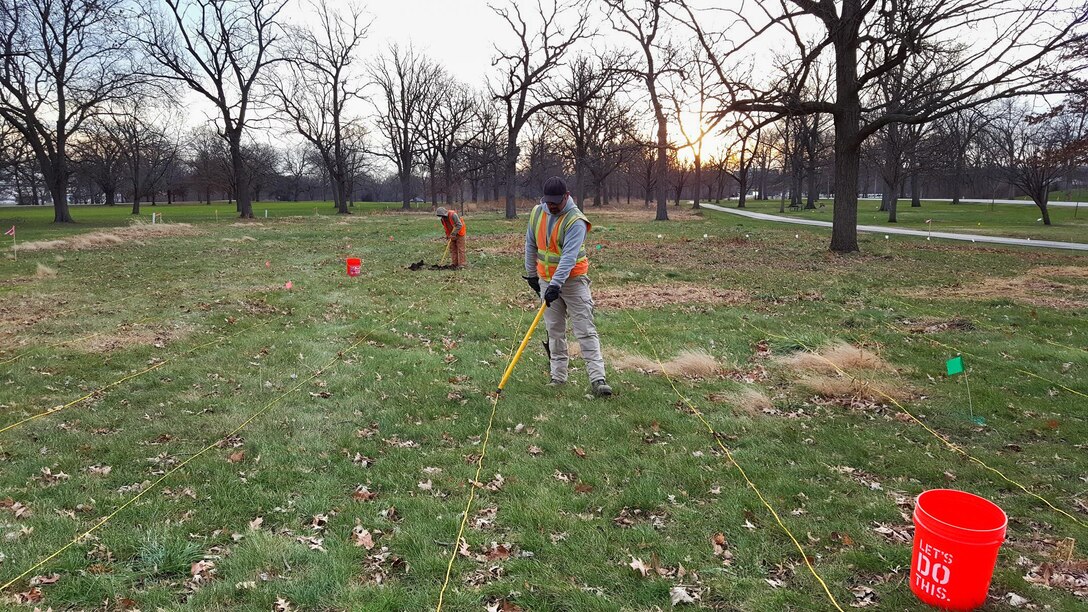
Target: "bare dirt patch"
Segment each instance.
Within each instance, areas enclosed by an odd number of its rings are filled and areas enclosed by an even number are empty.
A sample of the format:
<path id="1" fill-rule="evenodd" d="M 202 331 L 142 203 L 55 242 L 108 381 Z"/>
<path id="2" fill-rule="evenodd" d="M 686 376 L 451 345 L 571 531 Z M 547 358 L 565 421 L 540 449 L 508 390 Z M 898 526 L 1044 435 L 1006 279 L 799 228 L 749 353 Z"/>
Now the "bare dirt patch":
<path id="1" fill-rule="evenodd" d="M 478 254 L 512 256 L 519 256 L 523 255 L 524 249 L 524 235 L 485 235 L 469 240 L 465 245 L 472 251 Z"/>
<path id="2" fill-rule="evenodd" d="M 638 371 L 647 374 L 666 375 L 673 378 L 704 379 L 719 375 L 724 370 L 715 357 L 701 350 L 680 352 L 675 358 L 662 362 L 641 355 L 622 352 L 611 355 L 609 360 L 614 368 L 618 370 Z"/>
<path id="3" fill-rule="evenodd" d="M 1088 267 L 1076 266 L 1038 266 L 1021 275 L 1013 277 L 985 277 L 972 284 L 940 289 L 943 296 L 985 300 L 1006 299 L 1037 307 L 1043 307 L 1059 309 L 1075 309 L 1088 308 L 1088 288 L 1083 285 L 1066 283 L 1055 279 L 1079 280 L 1088 279 Z M 906 294 L 911 297 L 932 297 L 933 289 L 915 289 Z"/>
<path id="4" fill-rule="evenodd" d="M 70 250 L 84 250 L 117 246 L 142 245 L 148 240 L 162 237 L 195 235 L 198 231 L 189 223 L 162 224 L 135 223 L 127 227 L 84 233 L 61 239 L 29 242 L 19 246 L 19 250 L 31 252 L 57 249 Z"/>
<path id="5" fill-rule="evenodd" d="M 188 327 L 175 325 L 153 325 L 123 324 L 114 331 L 94 336 L 67 344 L 74 350 L 89 353 L 93 352 L 98 353 L 122 350 L 137 346 L 149 345 L 158 348 L 164 348 L 166 344 L 185 336 L 191 331 Z"/>
<path id="6" fill-rule="evenodd" d="M 750 296 L 744 291 L 712 288 L 690 283 L 672 283 L 659 285 L 641 284 L 632 284 L 619 287 L 610 287 L 594 291 L 595 307 L 606 309 L 659 308 L 677 305 L 693 307 L 701 305 L 730 305 L 750 302 Z"/>

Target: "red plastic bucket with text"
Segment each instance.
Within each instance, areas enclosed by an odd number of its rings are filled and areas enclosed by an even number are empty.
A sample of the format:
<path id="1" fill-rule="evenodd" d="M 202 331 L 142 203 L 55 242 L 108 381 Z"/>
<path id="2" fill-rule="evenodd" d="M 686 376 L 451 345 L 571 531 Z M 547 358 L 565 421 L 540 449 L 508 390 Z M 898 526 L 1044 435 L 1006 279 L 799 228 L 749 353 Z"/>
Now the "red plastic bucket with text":
<path id="1" fill-rule="evenodd" d="M 998 552 L 1006 534 L 1007 517 L 1001 509 L 990 501 L 972 494 L 950 489 L 937 489 L 924 492 L 917 497 L 913 518 L 915 526 L 910 581 L 911 590 L 924 603 L 946 610 L 971 610 L 983 605 L 986 599 Z"/>
<path id="2" fill-rule="evenodd" d="M 347 270 L 347 275 L 351 277 L 358 276 L 361 272 L 361 260 L 358 258 L 346 258 Z"/>

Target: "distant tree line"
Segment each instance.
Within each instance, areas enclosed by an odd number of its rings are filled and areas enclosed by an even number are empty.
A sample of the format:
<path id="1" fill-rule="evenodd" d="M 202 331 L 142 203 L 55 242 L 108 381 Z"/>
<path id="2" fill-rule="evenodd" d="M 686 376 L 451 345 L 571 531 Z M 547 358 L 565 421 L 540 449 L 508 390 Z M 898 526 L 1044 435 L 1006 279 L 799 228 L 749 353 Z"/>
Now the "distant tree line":
<path id="1" fill-rule="evenodd" d="M 70 203 L 141 206 L 184 201 L 230 200 L 242 217 L 252 217 L 255 199 L 326 199 L 345 215 L 358 200 L 441 203 L 500 202 L 509 218 L 532 203 L 544 177 L 565 174 L 579 206 L 643 205 L 667 221 L 670 204 L 777 199 L 782 207 L 815 208 L 823 198 L 835 201 L 832 251 L 855 251 L 858 196 L 880 194 L 880 208 L 895 222 L 899 199 L 990 197 L 1029 196 L 1048 224 L 1051 192 L 1084 186 L 1088 134 L 1084 77 L 1088 59 L 1088 6 L 1074 0 L 964 0 L 912 3 L 812 0 L 786 0 L 703 10 L 683 0 L 545 0 L 497 3 L 496 51 L 483 88 L 459 82 L 439 60 L 405 42 L 364 57 L 371 24 L 359 4 L 305 0 L 306 23 L 288 22 L 285 0 L 0 0 L 0 198 L 23 204 L 52 204 L 56 222 L 72 221 Z M 214 114 L 201 126 L 175 100 L 195 100 Z"/>

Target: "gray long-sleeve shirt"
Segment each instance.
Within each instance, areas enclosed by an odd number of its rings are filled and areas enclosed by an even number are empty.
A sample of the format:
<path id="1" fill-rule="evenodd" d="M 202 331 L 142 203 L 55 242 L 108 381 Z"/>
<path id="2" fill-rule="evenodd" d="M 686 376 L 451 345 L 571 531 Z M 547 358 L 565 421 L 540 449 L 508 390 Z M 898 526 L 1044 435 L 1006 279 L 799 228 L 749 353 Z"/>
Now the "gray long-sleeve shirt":
<path id="1" fill-rule="evenodd" d="M 549 284 L 561 287 L 566 281 L 578 258 L 578 254 L 587 234 L 587 226 L 585 222 L 579 220 L 571 225 L 566 231 L 558 265 Z M 525 269 L 528 276 L 537 276 L 537 245 L 534 227 L 530 226 L 526 230 L 525 247 Z M 546 235 L 550 236 L 556 222 L 561 215 L 577 207 L 572 198 L 568 197 L 564 207 L 559 215 L 552 215 L 545 204 L 541 204 L 547 220 Z"/>

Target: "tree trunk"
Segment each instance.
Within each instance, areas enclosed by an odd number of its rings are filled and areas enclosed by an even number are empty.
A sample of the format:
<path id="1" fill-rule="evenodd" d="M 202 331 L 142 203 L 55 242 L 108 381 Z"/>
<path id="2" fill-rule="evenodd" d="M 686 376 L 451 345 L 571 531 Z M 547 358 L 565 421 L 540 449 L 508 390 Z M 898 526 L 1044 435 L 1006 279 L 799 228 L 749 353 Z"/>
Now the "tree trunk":
<path id="1" fill-rule="evenodd" d="M 808 179 L 807 196 L 805 209 L 812 210 L 817 208 L 816 203 L 818 199 L 818 178 L 819 180 L 814 162 L 809 164 L 807 169 Z"/>
<path id="2" fill-rule="evenodd" d="M 131 215 L 139 215 L 140 213 L 141 200 L 138 195 L 134 194 L 132 201 L 132 210 Z"/>
<path id="3" fill-rule="evenodd" d="M 654 86 L 650 78 L 651 95 L 654 103 L 657 122 L 657 152 L 656 165 L 657 181 L 656 190 L 657 208 L 655 220 L 660 221 L 669 220 L 667 210 L 667 199 L 666 186 L 668 171 L 667 148 L 668 150 L 667 123 L 654 89 Z"/>
<path id="4" fill-rule="evenodd" d="M 235 197 L 237 204 L 236 208 L 239 213 L 239 217 L 249 219 L 254 217 L 250 192 L 249 178 L 241 148 L 240 141 L 240 129 L 231 139 L 230 146 L 231 160 L 235 183 Z"/>
<path id="5" fill-rule="evenodd" d="M 517 133 L 512 131 L 508 145 L 505 163 L 505 218 L 510 219 L 516 218 L 517 214 L 516 207 L 516 168 L 518 153 L 518 149 L 516 145 Z"/>
<path id="6" fill-rule="evenodd" d="M 104 202 L 106 206 L 112 207 L 116 205 L 116 188 L 105 187 L 103 188 L 104 198 Z"/>
<path id="7" fill-rule="evenodd" d="M 694 196 L 692 208 L 694 210 L 700 209 L 700 200 L 702 180 L 702 175 L 701 156 L 697 154 L 694 157 Z"/>
<path id="8" fill-rule="evenodd" d="M 955 205 L 960 204 L 961 195 L 964 170 L 964 162 L 961 156 L 957 152 L 957 159 L 954 165 L 954 170 L 952 182 L 952 204 Z"/>
<path id="9" fill-rule="evenodd" d="M 1049 226 L 1051 225 L 1051 221 L 1049 213 L 1047 197 L 1044 195 L 1041 200 L 1036 200 L 1037 205 L 1041 211 L 1044 225 Z"/>
<path id="10" fill-rule="evenodd" d="M 66 160 L 61 159 L 56 163 L 42 162 L 42 174 L 53 201 L 54 213 L 54 223 L 74 223 L 69 207 L 67 196 L 68 170 L 66 166 Z M 35 193 L 37 193 L 37 185 L 35 180 Z M 39 198 L 35 194 L 35 204 Z"/>
<path id="11" fill-rule="evenodd" d="M 408 210 L 411 208 L 411 204 L 409 194 L 411 176 L 409 171 L 400 172 L 399 178 L 402 198 L 402 210 Z"/>
<path id="12" fill-rule="evenodd" d="M 50 193 L 53 199 L 54 209 L 54 223 L 75 223 L 70 213 L 69 206 L 67 199 L 67 191 L 66 187 L 67 183 L 66 177 L 55 180 L 50 183 L 49 188 Z"/>
<path id="13" fill-rule="evenodd" d="M 860 117 L 860 105 L 855 94 L 855 104 L 835 114 L 835 141 L 834 180 L 835 192 L 833 216 L 832 238 L 830 248 L 833 252 L 844 253 L 855 252 L 859 250 L 857 239 L 857 184 L 860 162 L 860 153 L 857 142 Z"/>
<path id="14" fill-rule="evenodd" d="M 914 208 L 921 207 L 920 194 L 920 175 L 916 168 L 914 172 L 911 176 L 911 207 Z"/>

